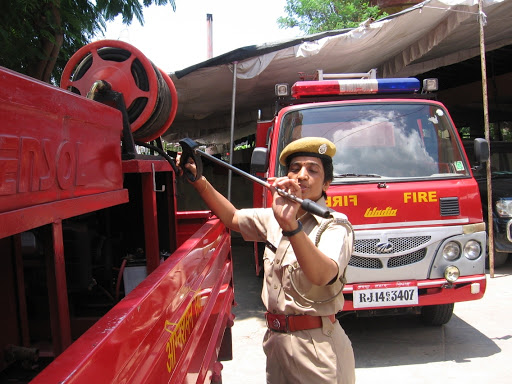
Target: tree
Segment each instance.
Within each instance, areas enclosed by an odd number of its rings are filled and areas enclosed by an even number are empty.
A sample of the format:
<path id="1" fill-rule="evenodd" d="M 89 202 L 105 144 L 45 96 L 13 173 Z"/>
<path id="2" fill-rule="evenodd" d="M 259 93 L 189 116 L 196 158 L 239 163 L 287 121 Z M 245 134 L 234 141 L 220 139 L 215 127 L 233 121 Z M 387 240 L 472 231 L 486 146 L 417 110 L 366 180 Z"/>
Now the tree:
<path id="1" fill-rule="evenodd" d="M 143 25 L 143 8 L 153 4 L 158 5 L 171 4 L 175 11 L 175 0 L 138 0 L 55 0 L 2 0 L 2 11 L 0 15 L 0 65 L 43 81 L 55 83 L 70 57 L 79 49 L 90 42 L 94 36 L 105 31 L 107 21 L 112 20 L 118 15 L 122 15 L 123 23 L 129 25 L 134 17 Z"/>
<path id="2" fill-rule="evenodd" d="M 357 27 L 362 22 L 370 18 L 377 19 L 388 15 L 380 10 L 378 6 L 370 6 L 369 2 L 364 0 L 288 0 L 285 9 L 288 16 L 279 18 L 278 23 L 281 28 L 288 28 L 299 27 L 299 29 L 307 34 L 311 34 L 331 30 Z"/>

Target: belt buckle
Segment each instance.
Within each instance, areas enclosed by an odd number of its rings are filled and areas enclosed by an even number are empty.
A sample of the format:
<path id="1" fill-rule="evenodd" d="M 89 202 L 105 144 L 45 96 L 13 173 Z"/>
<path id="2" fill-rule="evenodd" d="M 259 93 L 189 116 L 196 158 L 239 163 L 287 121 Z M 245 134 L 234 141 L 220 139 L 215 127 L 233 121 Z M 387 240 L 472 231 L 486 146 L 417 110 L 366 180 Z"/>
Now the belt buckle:
<path id="1" fill-rule="evenodd" d="M 288 315 L 285 315 L 285 321 L 283 325 L 277 316 L 273 317 L 273 319 L 268 318 L 273 316 L 271 315 L 267 317 L 267 327 L 273 331 L 275 332 L 284 333 L 288 333 L 289 329 Z"/>

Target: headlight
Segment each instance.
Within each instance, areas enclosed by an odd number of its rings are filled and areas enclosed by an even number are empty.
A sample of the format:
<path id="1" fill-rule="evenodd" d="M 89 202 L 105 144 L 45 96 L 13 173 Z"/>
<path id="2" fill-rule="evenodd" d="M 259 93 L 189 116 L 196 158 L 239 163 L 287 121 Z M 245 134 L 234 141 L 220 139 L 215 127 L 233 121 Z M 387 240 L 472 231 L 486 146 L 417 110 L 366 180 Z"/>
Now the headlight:
<path id="1" fill-rule="evenodd" d="M 460 272 L 458 268 L 454 266 L 448 266 L 445 270 L 444 275 L 445 279 L 449 282 L 452 283 L 456 281 L 459 277 L 460 276 Z"/>
<path id="2" fill-rule="evenodd" d="M 451 261 L 453 261 L 459 258 L 461 253 L 461 249 L 460 245 L 456 242 L 451 241 L 447 243 L 446 244 L 443 249 L 443 256 L 446 260 Z"/>
<path id="3" fill-rule="evenodd" d="M 498 215 L 502 217 L 511 217 L 512 215 L 512 199 L 501 199 L 497 201 L 495 205 L 496 209 Z"/>
<path id="4" fill-rule="evenodd" d="M 476 241 L 472 240 L 469 240 L 464 247 L 464 255 L 467 259 L 472 260 L 474 260 L 478 258 L 481 254 L 481 248 L 480 244 Z"/>

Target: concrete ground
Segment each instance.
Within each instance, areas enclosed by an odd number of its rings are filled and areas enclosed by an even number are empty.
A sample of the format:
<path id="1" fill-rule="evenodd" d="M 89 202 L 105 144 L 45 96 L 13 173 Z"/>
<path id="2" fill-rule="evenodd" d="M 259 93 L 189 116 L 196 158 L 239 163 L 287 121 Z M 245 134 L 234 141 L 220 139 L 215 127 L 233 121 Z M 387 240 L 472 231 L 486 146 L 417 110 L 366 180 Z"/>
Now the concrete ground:
<path id="1" fill-rule="evenodd" d="M 482 300 L 456 303 L 453 317 L 446 325 L 439 327 L 424 326 L 418 318 L 405 316 L 366 318 L 342 318 L 342 325 L 352 342 L 356 360 L 356 380 L 357 384 L 376 383 L 383 384 L 390 383 L 425 384 L 457 381 L 466 384 L 488 383 L 501 384 L 512 383 L 511 373 L 512 357 L 512 257 L 506 265 L 495 270 L 494 279 L 488 275 L 487 290 Z M 223 384 L 265 384 L 265 358 L 261 344 L 266 329 L 263 317 L 264 309 L 260 297 L 262 279 L 255 276 L 252 247 L 235 236 L 233 240 L 235 298 L 238 305 L 234 310 L 236 316 L 233 330 L 233 360 L 223 362 Z"/>

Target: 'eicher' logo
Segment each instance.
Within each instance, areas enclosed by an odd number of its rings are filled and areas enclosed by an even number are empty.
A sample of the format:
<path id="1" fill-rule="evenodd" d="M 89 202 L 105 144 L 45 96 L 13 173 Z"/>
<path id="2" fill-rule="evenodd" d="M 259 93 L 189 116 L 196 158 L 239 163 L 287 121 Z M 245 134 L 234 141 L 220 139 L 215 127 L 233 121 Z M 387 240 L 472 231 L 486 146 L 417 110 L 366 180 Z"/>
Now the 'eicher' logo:
<path id="1" fill-rule="evenodd" d="M 384 209 L 379 209 L 376 207 L 371 208 L 371 207 L 366 210 L 364 217 L 392 217 L 396 216 L 397 212 L 397 209 L 393 209 L 392 207 L 388 207 Z"/>

